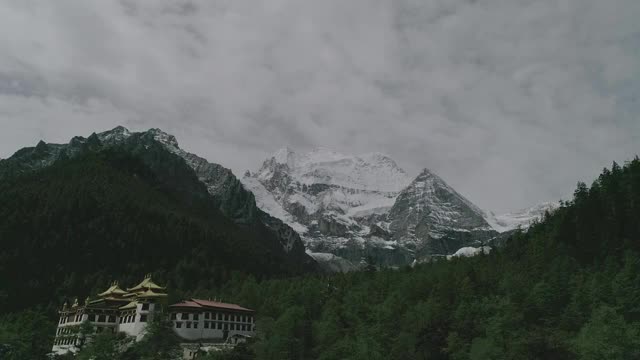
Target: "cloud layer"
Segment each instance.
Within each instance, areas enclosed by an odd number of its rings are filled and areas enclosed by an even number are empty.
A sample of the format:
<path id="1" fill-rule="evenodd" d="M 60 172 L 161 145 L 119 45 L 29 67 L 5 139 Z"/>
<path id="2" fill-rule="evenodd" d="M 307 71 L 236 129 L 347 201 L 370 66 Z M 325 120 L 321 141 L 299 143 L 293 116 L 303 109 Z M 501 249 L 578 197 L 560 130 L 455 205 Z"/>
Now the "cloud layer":
<path id="1" fill-rule="evenodd" d="M 39 141 L 66 142 L 72 136 L 114 127 L 121 124 L 137 131 L 157 126 L 175 134 L 183 147 L 239 172 L 258 167 L 267 154 L 284 145 L 303 150 L 321 145 L 349 153 L 377 151 L 388 153 L 412 174 L 428 166 L 483 208 L 504 211 L 566 196 L 578 180 L 588 181 L 613 160 L 624 161 L 639 152 L 640 136 L 640 3 L 636 0 L 323 0 L 216 0 L 74 1 L 0 0 L 0 147 L 0 157 L 10 156 L 16 149 Z"/>

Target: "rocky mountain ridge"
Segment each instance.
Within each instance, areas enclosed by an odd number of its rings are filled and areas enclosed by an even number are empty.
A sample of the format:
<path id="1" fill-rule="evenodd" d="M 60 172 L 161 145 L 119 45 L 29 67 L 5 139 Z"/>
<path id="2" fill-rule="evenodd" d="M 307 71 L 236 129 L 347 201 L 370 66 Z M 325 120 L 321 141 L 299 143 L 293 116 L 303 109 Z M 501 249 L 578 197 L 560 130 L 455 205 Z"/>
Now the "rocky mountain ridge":
<path id="1" fill-rule="evenodd" d="M 555 206 L 551 203 L 534 208 L 499 216 L 482 210 L 452 188 L 441 178 L 427 168 L 413 179 L 388 156 L 378 153 L 355 156 L 342 154 L 325 148 L 317 148 L 305 154 L 284 147 L 268 157 L 256 172 L 247 172 L 242 179 L 243 186 L 255 194 L 258 207 L 283 221 L 299 232 L 310 253 L 320 261 L 328 256 L 319 255 L 329 253 L 345 258 L 356 264 L 361 257 L 370 257 L 379 265 L 399 265 L 408 264 L 417 259 L 423 261 L 431 257 L 451 255 L 464 246 L 483 246 L 503 232 L 526 227 Z"/>

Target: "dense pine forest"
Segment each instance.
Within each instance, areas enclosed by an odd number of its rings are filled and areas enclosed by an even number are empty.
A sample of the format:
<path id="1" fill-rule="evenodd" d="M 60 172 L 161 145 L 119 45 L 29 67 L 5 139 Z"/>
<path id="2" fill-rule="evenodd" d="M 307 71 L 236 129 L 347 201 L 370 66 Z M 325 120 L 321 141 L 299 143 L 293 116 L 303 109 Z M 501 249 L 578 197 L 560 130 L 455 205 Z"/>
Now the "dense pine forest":
<path id="1" fill-rule="evenodd" d="M 12 312 L 38 305 L 46 306 L 52 310 L 67 298 L 77 296 L 83 298 L 102 289 L 116 278 L 124 284 L 132 284 L 147 272 L 154 272 L 155 277 L 177 289 L 207 288 L 229 280 L 232 271 L 240 271 L 260 277 L 289 276 L 311 270 L 288 258 L 273 235 L 260 226 L 240 226 L 219 211 L 217 203 L 211 198 L 205 187 L 182 159 L 167 152 L 147 150 L 141 156 L 117 149 L 107 149 L 99 152 L 89 152 L 76 158 L 59 160 L 52 166 L 3 178 L 0 184 L 0 309 Z"/>
<path id="2" fill-rule="evenodd" d="M 220 296 L 258 310 L 258 335 L 248 344 L 226 354 L 210 355 L 210 359 L 592 359 L 640 359 L 640 159 L 636 158 L 622 166 L 616 164 L 605 170 L 591 186 L 579 183 L 572 200 L 525 232 L 517 232 L 500 248 L 488 255 L 428 263 L 396 270 L 377 270 L 331 275 L 314 274 L 286 279 L 259 279 L 245 272 L 235 272 L 229 281 L 212 284 L 204 279 L 184 284 L 176 283 L 176 296 Z M 0 322 L 0 343 L 9 359 L 42 359 L 54 334 L 53 314 L 43 301 L 42 306 L 5 315 Z M 100 339 L 101 352 L 113 348 L 119 339 Z M 160 354 L 139 356 L 151 359 L 169 358 L 170 350 Z M 47 281 L 49 271 L 41 269 L 41 281 Z M 128 358 L 116 351 L 108 359 Z M 85 349 L 83 357 L 97 349 Z"/>

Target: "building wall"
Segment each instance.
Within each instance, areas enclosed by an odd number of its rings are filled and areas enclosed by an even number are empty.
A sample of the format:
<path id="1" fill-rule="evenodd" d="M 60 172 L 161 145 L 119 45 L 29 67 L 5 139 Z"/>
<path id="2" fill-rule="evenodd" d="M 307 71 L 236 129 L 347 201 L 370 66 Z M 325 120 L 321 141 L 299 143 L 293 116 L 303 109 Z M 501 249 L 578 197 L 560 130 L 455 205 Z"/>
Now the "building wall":
<path id="1" fill-rule="evenodd" d="M 137 304 L 137 308 L 127 312 L 125 316 L 121 316 L 120 311 L 114 309 L 113 313 L 105 313 L 102 315 L 91 315 L 83 313 L 84 308 L 76 309 L 77 313 L 65 313 L 60 317 L 52 351 L 54 353 L 63 355 L 68 352 L 77 352 L 82 340 L 77 335 L 79 329 L 84 322 L 88 322 L 93 328 L 95 332 L 105 331 L 118 332 L 123 332 L 128 335 L 136 337 L 137 342 L 143 338 L 147 322 L 151 320 L 152 313 L 156 308 L 157 304 L 148 304 L 148 308 L 143 309 L 143 304 Z M 131 322 L 126 322 L 127 316 L 131 316 Z"/>
<path id="2" fill-rule="evenodd" d="M 218 312 L 210 310 L 205 311 L 175 312 L 171 312 L 171 317 L 173 324 L 173 328 L 177 335 L 186 340 L 213 339 L 225 339 L 234 335 L 239 335 L 252 336 L 255 331 L 255 324 L 253 315 L 244 313 L 238 313 Z M 208 319 L 206 314 L 209 314 Z"/>
<path id="3" fill-rule="evenodd" d="M 123 332 L 131 336 L 135 336 L 137 341 L 140 341 L 144 335 L 147 323 L 151 320 L 152 312 L 155 311 L 157 304 L 148 304 L 148 308 L 143 309 L 143 304 L 137 304 L 135 311 L 132 315 L 132 322 L 124 322 L 118 324 L 118 331 Z"/>

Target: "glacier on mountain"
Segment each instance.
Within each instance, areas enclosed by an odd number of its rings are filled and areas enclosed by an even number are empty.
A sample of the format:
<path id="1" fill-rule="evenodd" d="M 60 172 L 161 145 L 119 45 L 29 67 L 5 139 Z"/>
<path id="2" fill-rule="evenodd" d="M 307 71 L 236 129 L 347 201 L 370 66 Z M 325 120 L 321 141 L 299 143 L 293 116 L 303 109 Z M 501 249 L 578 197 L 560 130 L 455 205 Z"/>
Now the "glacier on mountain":
<path id="1" fill-rule="evenodd" d="M 552 213 L 561 206 L 559 202 L 543 202 L 535 206 L 507 213 L 499 215 L 496 215 L 491 212 L 487 212 L 485 218 L 490 225 L 499 232 L 506 232 L 518 229 L 526 230 L 534 223 L 541 220 L 545 215 L 547 213 Z"/>

